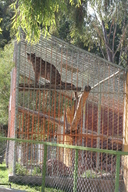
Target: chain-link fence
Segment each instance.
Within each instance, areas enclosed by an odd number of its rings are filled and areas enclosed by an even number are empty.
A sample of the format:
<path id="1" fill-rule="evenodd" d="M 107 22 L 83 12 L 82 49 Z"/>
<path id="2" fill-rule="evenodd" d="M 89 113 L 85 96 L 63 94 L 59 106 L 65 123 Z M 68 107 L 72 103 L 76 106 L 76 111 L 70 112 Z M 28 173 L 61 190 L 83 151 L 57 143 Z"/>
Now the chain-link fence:
<path id="1" fill-rule="evenodd" d="M 0 143 L 0 164 L 3 162 L 5 154 L 7 142 L 6 140 L 1 140 Z M 7 135 L 7 126 L 1 125 L 0 126 L 0 136 L 2 137 L 6 137 Z"/>
<path id="2" fill-rule="evenodd" d="M 10 145 L 14 146 L 10 151 L 10 155 L 6 150 L 6 161 L 5 157 L 0 168 L 0 182 L 2 186 L 11 184 L 11 188 L 23 190 L 28 191 L 47 191 L 74 192 L 78 191 L 91 192 L 125 192 L 125 188 L 124 181 L 125 178 L 123 170 L 123 164 L 125 157 L 124 155 L 128 155 L 128 153 L 124 152 L 118 152 L 110 150 L 106 150 L 68 145 L 59 144 L 46 142 L 28 140 L 16 139 L 0 137 L 0 141 L 8 141 Z M 68 166 L 61 161 L 62 155 L 65 162 L 70 158 L 70 165 Z M 96 158 L 98 154 L 99 158 L 99 166 L 97 167 Z M 64 150 L 68 150 L 67 156 L 64 156 Z M 8 165 L 6 164 L 8 159 Z"/>
<path id="3" fill-rule="evenodd" d="M 11 87 L 9 107 L 8 136 L 6 151 L 6 165 L 9 170 L 9 181 L 20 184 L 36 187 L 36 191 L 40 190 L 38 185 L 41 186 L 41 190 L 60 191 L 113 191 L 126 191 L 122 188 L 127 184 L 127 157 L 121 157 L 126 153 L 121 152 L 125 146 L 124 150 L 127 151 L 127 134 L 123 134 L 127 125 L 127 110 L 124 106 L 128 103 L 125 96 L 127 92 L 126 85 L 126 72 L 123 68 L 71 45 L 52 36 L 48 38 L 41 36 L 39 43 L 34 45 L 29 44 L 22 38 L 18 45 L 16 43 L 14 55 L 15 61 L 15 67 L 12 71 L 11 76 Z M 79 148 L 75 146 L 84 146 Z M 27 190 L 32 191 L 30 188 Z"/>
<path id="4" fill-rule="evenodd" d="M 52 141 L 59 143 L 77 145 L 91 147 L 95 147 L 105 149 L 122 150 L 123 136 L 123 128 L 125 85 L 125 70 L 120 66 L 118 66 L 78 48 L 71 45 L 52 36 L 48 38 L 41 36 L 39 43 L 34 45 L 28 44 L 23 38 L 16 48 L 16 69 L 13 70 L 12 75 L 12 87 L 11 108 L 9 118 L 11 122 L 9 126 L 10 136 L 13 136 L 24 139 L 34 139 Z"/>

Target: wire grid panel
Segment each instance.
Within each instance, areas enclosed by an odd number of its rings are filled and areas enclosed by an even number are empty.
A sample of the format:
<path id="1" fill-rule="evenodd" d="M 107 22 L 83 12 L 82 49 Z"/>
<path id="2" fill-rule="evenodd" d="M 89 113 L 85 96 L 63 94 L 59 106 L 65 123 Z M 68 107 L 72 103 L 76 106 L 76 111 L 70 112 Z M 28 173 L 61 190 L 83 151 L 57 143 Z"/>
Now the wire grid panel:
<path id="1" fill-rule="evenodd" d="M 10 133 L 14 132 L 12 137 L 42 141 L 50 141 L 50 142 L 76 145 L 99 148 L 103 149 L 122 150 L 123 130 L 123 108 L 124 88 L 125 72 L 121 67 L 111 64 L 104 60 L 82 50 L 74 47 L 54 37 L 50 37 L 49 39 L 42 37 L 39 42 L 40 43 L 32 46 L 23 40 L 21 42 L 18 49 L 19 51 L 17 55 L 17 72 L 19 68 L 19 76 L 17 75 L 18 82 L 16 85 L 16 78 L 12 79 L 14 91 L 16 89 L 18 94 L 14 95 L 11 104 L 15 110 L 15 114 L 11 114 L 10 118 L 10 122 L 14 122 L 15 126 L 12 125 L 9 129 Z M 54 173 L 59 178 L 63 177 L 62 183 L 67 183 L 67 180 L 63 180 L 70 175 L 71 182 L 73 182 L 74 164 L 74 160 L 75 156 L 73 150 L 52 148 L 48 147 L 47 163 L 51 168 L 47 168 L 46 172 L 48 177 L 52 177 Z M 113 167 L 115 164 L 115 157 L 98 153 L 80 152 L 79 156 L 83 166 L 82 171 L 87 166 L 89 170 L 86 174 L 90 175 L 93 171 L 97 173 L 97 177 L 99 178 L 98 173 L 102 173 L 102 169 L 107 174 L 111 173 L 115 174 L 115 168 Z M 36 166 L 35 170 L 41 170 L 41 166 L 43 161 L 43 146 L 39 145 L 25 143 L 20 146 L 16 154 L 19 153 L 17 161 L 23 163 L 23 166 L 27 166 L 29 176 L 33 176 L 33 166 Z M 78 166 L 78 171 L 79 179 L 83 187 L 83 181 L 81 178 L 80 168 Z M 91 183 L 92 178 L 88 177 L 86 182 Z M 90 183 L 90 187 L 88 190 L 94 190 Z M 90 87 L 92 91 L 85 89 Z M 16 158 L 15 154 L 12 158 Z"/>
<path id="2" fill-rule="evenodd" d="M 76 149 L 62 148 L 61 147 L 47 146 L 46 170 L 45 175 L 45 189 L 49 188 L 49 191 L 54 191 L 67 192 L 77 191 L 79 192 L 84 191 L 91 192 L 95 191 L 100 192 L 111 192 L 115 191 L 116 167 L 116 157 L 117 156 L 103 153 L 99 153 L 100 159 L 98 169 L 95 165 L 95 160 L 98 153 L 96 152 L 77 150 L 78 153 L 76 155 Z M 15 145 L 15 152 L 12 147 L 10 153 L 6 152 L 6 156 L 8 157 L 8 166 L 6 167 L 5 163 L 1 166 L 6 172 L 6 176 L 4 171 L 2 176 L 4 180 L 0 182 L 4 184 L 6 178 L 6 186 L 8 183 L 8 175 L 9 177 L 9 181 L 12 187 L 22 189 L 20 185 L 24 185 L 24 190 L 31 191 L 35 189 L 35 191 L 40 191 L 42 184 L 43 169 L 44 157 L 44 144 L 35 143 L 12 141 L 8 141 L 9 145 Z M 119 192 L 125 192 L 124 186 L 123 173 L 123 164 L 124 158 L 122 155 L 121 160 L 122 165 L 119 170 Z M 70 166 L 66 166 L 64 162 L 63 164 L 62 157 L 66 162 L 69 157 L 71 162 Z M 68 155 L 64 156 L 64 150 L 68 150 Z M 8 153 L 15 154 L 15 162 L 13 156 Z M 109 167 L 106 169 L 105 163 L 107 165 L 109 161 Z M 13 174 L 13 167 L 14 169 L 15 174 Z"/>
<path id="3" fill-rule="evenodd" d="M 19 60 L 20 75 L 19 80 L 19 86 L 17 124 L 18 129 L 16 128 L 17 137 L 31 139 L 35 139 L 51 141 L 55 141 L 61 143 L 74 144 L 107 149 L 122 150 L 123 128 L 123 106 L 124 90 L 125 72 L 121 67 L 110 63 L 98 57 L 68 44 L 54 37 L 46 38 L 42 36 L 38 44 L 32 46 L 23 40 L 21 41 L 18 60 Z M 82 93 L 83 95 L 80 103 L 79 118 L 76 117 L 77 121 L 74 127 L 73 126 L 68 129 L 66 127 L 65 112 L 66 114 L 67 121 L 70 126 L 75 118 L 75 114 L 78 102 L 80 99 Z M 91 88 L 91 91 L 90 91 L 86 101 L 83 100 L 86 94 L 84 96 L 85 88 L 88 84 Z M 69 134 L 69 138 L 66 134 Z"/>
<path id="4" fill-rule="evenodd" d="M 25 139 L 30 139 L 44 141 L 50 141 L 60 143 L 92 147 L 105 149 L 122 150 L 123 130 L 123 108 L 124 86 L 124 81 L 125 75 L 124 70 L 120 68 L 82 50 L 69 45 L 62 41 L 53 37 L 48 39 L 42 37 L 39 44 L 32 46 L 23 40 L 19 47 L 19 54 L 17 54 L 17 70 L 19 65 L 20 70 L 19 73 L 19 79 L 18 98 L 14 102 L 16 101 L 17 109 L 17 114 L 13 115 L 16 117 L 15 134 L 18 138 Z M 100 162 L 100 155 L 98 154 L 95 158 L 95 167 L 99 168 Z M 65 161 L 63 156 L 61 160 L 66 166 L 71 166 L 71 162 L 70 158 Z M 89 94 L 85 90 L 85 86 L 89 86 L 92 88 Z M 68 155 L 68 150 L 63 150 L 64 156 Z M 109 163 L 103 165 L 108 171 Z M 72 125 L 73 120 L 75 125 L 66 127 L 66 123 Z"/>
<path id="5" fill-rule="evenodd" d="M 1 165 L 3 161 L 4 161 L 6 149 L 7 143 L 6 141 L 0 141 L 0 163 Z M 6 127 L 2 125 L 0 125 L 0 135 L 1 137 L 5 137 L 7 134 L 7 129 L 5 129 Z"/>

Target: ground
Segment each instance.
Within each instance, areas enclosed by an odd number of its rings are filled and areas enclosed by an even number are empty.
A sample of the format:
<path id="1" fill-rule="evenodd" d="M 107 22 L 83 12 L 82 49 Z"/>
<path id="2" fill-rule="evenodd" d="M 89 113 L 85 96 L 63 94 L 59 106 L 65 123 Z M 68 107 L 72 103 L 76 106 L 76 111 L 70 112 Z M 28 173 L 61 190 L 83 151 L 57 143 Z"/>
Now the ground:
<path id="1" fill-rule="evenodd" d="M 8 188 L 10 187 L 9 184 L 8 179 L 9 169 L 6 168 L 6 164 L 4 163 L 0 165 L 0 185 Z M 10 183 L 11 184 L 11 188 L 15 189 L 24 190 L 28 192 L 40 192 L 41 188 L 40 186 L 34 186 L 26 185 L 22 185 L 18 184 Z M 58 190 L 51 188 L 45 188 L 45 192 L 58 192 Z M 62 192 L 62 190 L 59 190 L 59 192 Z"/>

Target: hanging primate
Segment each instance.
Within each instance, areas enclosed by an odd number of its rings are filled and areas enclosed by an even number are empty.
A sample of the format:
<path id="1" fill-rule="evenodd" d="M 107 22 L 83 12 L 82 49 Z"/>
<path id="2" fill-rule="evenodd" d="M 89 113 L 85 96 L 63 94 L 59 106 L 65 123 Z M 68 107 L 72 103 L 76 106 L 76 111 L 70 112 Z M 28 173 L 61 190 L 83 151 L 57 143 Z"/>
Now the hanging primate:
<path id="1" fill-rule="evenodd" d="M 36 57 L 35 53 L 30 53 L 32 54 L 27 53 L 27 57 L 28 61 L 32 64 L 34 72 L 35 72 L 35 82 L 36 84 L 39 83 L 39 78 L 40 76 L 50 81 L 51 84 L 58 85 L 63 85 L 61 86 L 69 85 L 72 87 L 70 88 L 75 88 L 75 86 L 73 84 L 61 81 L 61 76 L 59 72 L 54 65 L 50 63 L 45 61 L 41 58 L 40 57 Z"/>

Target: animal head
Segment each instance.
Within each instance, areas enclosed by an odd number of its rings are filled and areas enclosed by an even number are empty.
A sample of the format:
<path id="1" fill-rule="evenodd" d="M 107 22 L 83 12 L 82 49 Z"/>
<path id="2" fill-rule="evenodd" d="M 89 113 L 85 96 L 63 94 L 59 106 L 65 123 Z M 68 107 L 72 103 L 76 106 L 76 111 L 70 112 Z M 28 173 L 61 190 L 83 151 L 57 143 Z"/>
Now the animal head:
<path id="1" fill-rule="evenodd" d="M 90 92 L 91 88 L 89 85 L 87 87 L 86 85 L 84 91 L 89 92 Z"/>
<path id="2" fill-rule="evenodd" d="M 29 62 L 35 61 L 36 56 L 35 53 L 27 53 L 27 58 Z"/>

